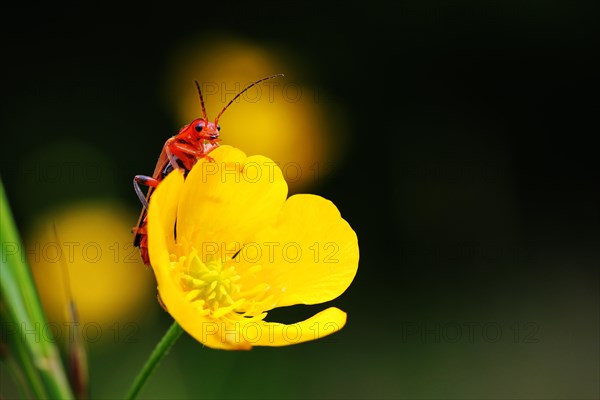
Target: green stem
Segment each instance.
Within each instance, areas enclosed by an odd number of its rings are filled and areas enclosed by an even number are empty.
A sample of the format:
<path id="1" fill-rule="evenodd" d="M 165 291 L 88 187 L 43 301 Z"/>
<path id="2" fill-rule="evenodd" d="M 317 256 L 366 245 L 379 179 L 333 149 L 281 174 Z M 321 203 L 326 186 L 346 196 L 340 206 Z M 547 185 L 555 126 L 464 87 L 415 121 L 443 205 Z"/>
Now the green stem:
<path id="1" fill-rule="evenodd" d="M 125 399 L 131 400 L 136 398 L 143 386 L 147 380 L 157 367 L 160 362 L 180 336 L 183 331 L 182 329 L 175 320 L 166 333 L 157 345 L 144 366 L 136 378 Z"/>

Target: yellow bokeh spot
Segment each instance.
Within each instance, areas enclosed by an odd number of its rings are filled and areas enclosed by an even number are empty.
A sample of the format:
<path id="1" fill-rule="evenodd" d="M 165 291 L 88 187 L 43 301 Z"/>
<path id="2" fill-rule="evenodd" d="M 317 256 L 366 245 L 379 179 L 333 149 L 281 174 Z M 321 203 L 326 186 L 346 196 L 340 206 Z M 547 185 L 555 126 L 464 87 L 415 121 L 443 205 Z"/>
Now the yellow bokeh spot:
<path id="1" fill-rule="evenodd" d="M 190 42 L 183 45 L 173 54 L 167 80 L 167 96 L 179 124 L 183 125 L 202 115 L 200 104 L 193 81 L 198 80 L 201 86 L 209 120 L 213 120 L 228 102 L 241 90 L 254 81 L 274 74 L 283 73 L 286 77 L 278 77 L 251 88 L 232 104 L 220 119 L 222 143 L 241 148 L 248 154 L 263 154 L 279 164 L 292 193 L 304 190 L 312 185 L 318 184 L 324 177 L 338 166 L 347 144 L 344 132 L 342 111 L 323 89 L 305 82 L 306 78 L 302 66 L 288 60 L 282 53 L 244 41 L 228 38 L 213 38 L 209 40 Z"/>
<path id="2" fill-rule="evenodd" d="M 137 324 L 155 308 L 155 283 L 152 271 L 141 263 L 138 249 L 132 246 L 131 226 L 136 220 L 136 216 L 113 203 L 92 202 L 75 204 L 39 219 L 27 237 L 25 247 L 42 303 L 54 330 L 61 329 L 71 322 L 67 312 L 69 290 L 77 307 L 81 326 L 86 329 L 91 341 L 123 339 L 118 336 L 135 334 Z M 56 227 L 58 243 L 52 227 L 53 222 Z M 65 264 L 69 274 L 65 277 Z"/>

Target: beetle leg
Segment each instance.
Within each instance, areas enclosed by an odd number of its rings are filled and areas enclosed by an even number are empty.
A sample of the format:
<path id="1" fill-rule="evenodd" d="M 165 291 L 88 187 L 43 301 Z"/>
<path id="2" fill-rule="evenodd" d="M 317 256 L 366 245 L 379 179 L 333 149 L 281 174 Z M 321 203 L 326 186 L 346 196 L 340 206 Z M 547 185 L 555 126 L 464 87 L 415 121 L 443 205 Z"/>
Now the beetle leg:
<path id="1" fill-rule="evenodd" d="M 171 149 L 173 147 L 175 147 L 175 141 L 174 143 L 172 139 L 169 139 L 165 144 L 164 149 L 170 164 L 175 169 L 181 169 L 180 165 L 179 164 L 176 160 L 175 155 Z"/>
<path id="2" fill-rule="evenodd" d="M 145 196 L 140 187 L 140 183 L 141 184 L 148 186 L 155 189 L 158 185 L 159 181 L 151 177 L 143 175 L 135 175 L 133 182 L 134 189 L 143 206 L 148 209 L 148 203 Z"/>
<path id="3" fill-rule="evenodd" d="M 173 142 L 167 148 L 167 156 L 170 149 L 176 150 L 186 155 L 195 157 L 196 158 L 201 158 L 205 155 L 203 148 L 201 149 L 196 148 L 190 145 L 185 143 Z"/>

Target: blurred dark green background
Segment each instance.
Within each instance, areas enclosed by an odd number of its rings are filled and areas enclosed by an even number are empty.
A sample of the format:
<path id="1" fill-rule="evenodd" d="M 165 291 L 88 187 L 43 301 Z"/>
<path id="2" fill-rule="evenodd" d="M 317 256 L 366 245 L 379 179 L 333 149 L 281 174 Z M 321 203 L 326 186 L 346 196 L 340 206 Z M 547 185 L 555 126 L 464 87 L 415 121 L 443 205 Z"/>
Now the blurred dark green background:
<path id="1" fill-rule="evenodd" d="M 331 303 L 349 312 L 348 326 L 330 339 L 281 349 L 258 348 L 248 352 L 221 352 L 207 349 L 187 337 L 179 341 L 141 395 L 148 398 L 223 398 L 590 399 L 599 397 L 599 328 L 600 202 L 598 152 L 592 138 L 597 135 L 598 3 L 557 1 L 450 2 L 413 0 L 390 5 L 373 1 L 337 4 L 293 2 L 146 3 L 138 7 L 100 3 L 14 3 L 3 10 L 1 174 L 19 227 L 25 233 L 37 217 L 73 200 L 104 199 L 120 202 L 135 212 L 140 207 L 131 185 L 133 175 L 151 172 L 163 142 L 180 127 L 165 105 L 164 81 L 172 48 L 190 37 L 219 34 L 231 35 L 281 49 L 302 61 L 311 74 L 286 78 L 323 87 L 347 116 L 347 154 L 333 174 L 309 189 L 334 201 L 358 234 L 361 254 L 358 275 L 347 292 Z M 147 312 L 155 317 L 137 320 L 129 333 L 102 345 L 90 343 L 91 391 L 94 398 L 120 397 L 171 320 L 154 302 Z M 94 166 L 93 175 L 45 180 L 42 172 L 55 167 L 59 165 Z M 291 323 L 315 311 L 295 307 L 274 312 L 272 316 Z M 1 393 L 9 399 L 14 391 L 3 371 Z"/>

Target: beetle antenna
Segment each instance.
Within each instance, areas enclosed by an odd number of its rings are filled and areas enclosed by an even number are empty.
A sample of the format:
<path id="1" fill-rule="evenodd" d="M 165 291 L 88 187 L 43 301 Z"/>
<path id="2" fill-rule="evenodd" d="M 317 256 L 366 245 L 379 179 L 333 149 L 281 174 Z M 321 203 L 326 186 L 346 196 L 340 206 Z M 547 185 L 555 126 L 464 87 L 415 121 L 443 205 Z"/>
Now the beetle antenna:
<path id="1" fill-rule="evenodd" d="M 284 76 L 284 74 L 276 74 L 258 80 L 251 84 L 246 87 L 235 96 L 221 111 L 217 116 L 215 120 L 215 124 L 216 126 L 220 117 L 229 106 L 239 97 L 250 88 L 263 81 L 277 77 Z"/>
<path id="2" fill-rule="evenodd" d="M 204 120 L 207 121 L 207 114 L 205 108 L 204 102 L 200 86 L 197 80 L 194 80 L 195 84 L 196 84 L 197 90 L 201 104 L 203 117 Z"/>

